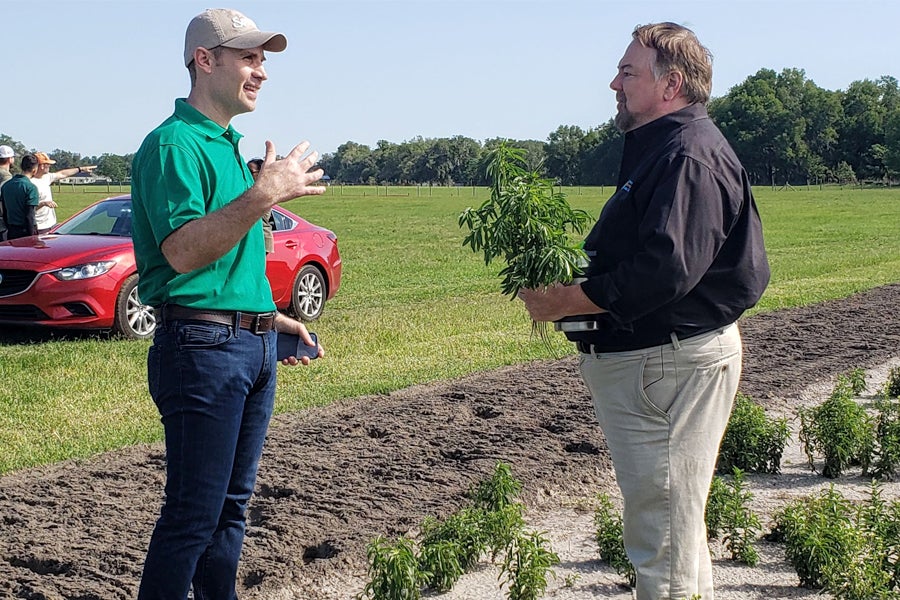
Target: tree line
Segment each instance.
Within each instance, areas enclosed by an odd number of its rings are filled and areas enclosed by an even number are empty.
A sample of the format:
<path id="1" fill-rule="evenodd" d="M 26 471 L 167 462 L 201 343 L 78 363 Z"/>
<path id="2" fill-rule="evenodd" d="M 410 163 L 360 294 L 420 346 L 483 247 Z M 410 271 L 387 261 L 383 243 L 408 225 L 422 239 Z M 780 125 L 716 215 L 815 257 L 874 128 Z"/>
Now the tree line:
<path id="1" fill-rule="evenodd" d="M 709 103 L 709 113 L 738 154 L 754 185 L 820 182 L 892 181 L 900 177 L 900 87 L 896 78 L 889 76 L 855 81 L 845 90 L 831 91 L 818 87 L 801 69 L 791 68 L 778 73 L 764 68 Z M 463 136 L 444 138 L 417 138 L 399 143 L 382 140 L 373 148 L 350 140 L 321 157 L 320 165 L 335 184 L 387 184 L 486 185 L 485 163 L 488 153 L 503 140 L 524 150 L 529 168 L 563 185 L 615 185 L 624 137 L 610 121 L 588 130 L 565 124 L 549 134 L 546 141 L 489 139 L 482 142 Z M 129 176 L 133 154 L 84 157 L 61 149 L 48 153 L 57 163 L 56 170 L 83 164 L 98 164 L 96 173 L 121 182 Z M 27 151 L 20 143 L 0 133 L 0 144 L 11 145 L 19 155 Z"/>
<path id="2" fill-rule="evenodd" d="M 808 79 L 802 69 L 785 69 L 780 73 L 763 68 L 723 96 L 710 101 L 708 111 L 744 164 L 754 185 L 817 182 L 889 181 L 900 177 L 900 90 L 897 79 L 889 76 L 853 82 L 845 91 L 827 91 Z M 322 164 L 334 180 L 346 183 L 443 184 L 486 185 L 484 158 L 503 139 L 490 139 L 481 144 L 470 138 L 460 136 L 427 140 L 420 137 L 400 144 L 380 140 L 374 149 L 351 141 L 340 146 L 335 153 L 323 155 Z M 624 137 L 610 121 L 589 130 L 569 125 L 560 126 L 543 142 L 532 140 L 513 141 L 513 145 L 524 149 L 530 166 L 562 185 L 615 185 Z"/>
<path id="3" fill-rule="evenodd" d="M 84 156 L 80 154 L 60 149 L 56 149 L 51 152 L 44 151 L 56 162 L 51 171 L 57 171 L 84 165 L 98 165 L 94 175 L 107 177 L 116 182 L 124 182 L 130 176 L 132 159 L 134 154 L 119 155 L 105 153 L 99 156 Z M 16 159 L 10 171 L 14 174 L 20 172 L 19 165 L 22 155 L 39 150 L 29 149 L 22 143 L 4 134 L 0 134 L 0 145 L 8 145 L 15 151 Z"/>

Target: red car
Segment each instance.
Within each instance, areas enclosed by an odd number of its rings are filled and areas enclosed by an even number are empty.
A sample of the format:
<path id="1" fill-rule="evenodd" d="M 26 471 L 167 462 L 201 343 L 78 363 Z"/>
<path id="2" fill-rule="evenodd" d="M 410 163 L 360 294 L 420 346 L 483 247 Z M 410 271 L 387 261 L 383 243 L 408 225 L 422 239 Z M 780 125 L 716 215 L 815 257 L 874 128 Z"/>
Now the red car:
<path id="1" fill-rule="evenodd" d="M 44 235 L 23 238 L 0 243 L 0 324 L 35 325 L 69 328 L 110 329 L 127 337 L 138 339 L 151 337 L 157 324 L 151 307 L 141 304 L 137 292 L 137 274 L 131 234 L 131 196 L 124 195 L 106 199 L 89 206 Z M 325 301 L 333 297 L 340 285 L 342 265 L 335 233 L 311 223 L 277 205 L 272 212 L 275 251 L 268 255 L 266 271 L 277 307 L 307 321 L 317 319 L 323 311 Z"/>

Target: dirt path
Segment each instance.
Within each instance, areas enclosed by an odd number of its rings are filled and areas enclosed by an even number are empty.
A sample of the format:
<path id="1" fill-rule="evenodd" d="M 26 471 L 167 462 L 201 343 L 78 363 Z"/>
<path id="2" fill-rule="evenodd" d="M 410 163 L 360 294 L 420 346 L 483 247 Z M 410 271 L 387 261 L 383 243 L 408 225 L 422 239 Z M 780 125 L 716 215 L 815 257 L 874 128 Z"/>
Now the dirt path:
<path id="1" fill-rule="evenodd" d="M 468 487 L 488 475 L 498 459 L 509 463 L 526 488 L 525 501 L 536 514 L 614 486 L 603 436 L 594 422 L 588 396 L 577 373 L 574 356 L 555 361 L 544 361 L 404 390 L 389 395 L 351 399 L 323 408 L 277 418 L 271 429 L 250 514 L 250 523 L 238 585 L 242 598 L 349 598 L 353 593 L 326 592 L 364 570 L 364 545 L 378 534 L 390 536 L 408 532 L 427 515 L 446 514 L 461 505 Z M 92 459 L 19 472 L 0 479 L 0 598 L 107 600 L 135 597 L 145 545 L 159 508 L 163 479 L 163 447 L 155 445 L 131 448 Z M 877 366 L 900 354 L 900 283 L 841 300 L 749 318 L 741 322 L 746 352 L 741 390 L 773 409 L 788 409 L 808 386 L 851 368 Z"/>

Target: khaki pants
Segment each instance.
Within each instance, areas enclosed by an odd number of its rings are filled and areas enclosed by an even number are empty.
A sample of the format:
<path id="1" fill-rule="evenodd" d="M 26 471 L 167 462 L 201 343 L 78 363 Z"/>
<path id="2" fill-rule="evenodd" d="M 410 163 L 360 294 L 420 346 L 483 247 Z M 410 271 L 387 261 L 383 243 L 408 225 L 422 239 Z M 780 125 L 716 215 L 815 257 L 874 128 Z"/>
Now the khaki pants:
<path id="1" fill-rule="evenodd" d="M 742 355 L 741 338 L 736 324 L 670 344 L 633 351 L 581 355 L 580 370 L 593 398 L 594 409 L 608 443 L 618 483 L 624 498 L 624 540 L 628 555 L 637 572 L 637 600 L 680 600 L 699 593 L 703 600 L 714 600 L 710 559 L 707 542 L 704 512 L 720 443 L 729 418 L 740 376 Z"/>

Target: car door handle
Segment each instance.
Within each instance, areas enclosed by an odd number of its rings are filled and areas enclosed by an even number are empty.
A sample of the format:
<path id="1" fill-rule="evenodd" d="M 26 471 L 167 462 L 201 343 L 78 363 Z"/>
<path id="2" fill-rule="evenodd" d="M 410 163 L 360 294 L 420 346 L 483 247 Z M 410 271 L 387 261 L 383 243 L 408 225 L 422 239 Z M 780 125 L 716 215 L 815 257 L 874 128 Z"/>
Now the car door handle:
<path id="1" fill-rule="evenodd" d="M 297 241 L 293 240 L 289 240 L 285 242 L 285 246 L 292 249 L 298 247 L 299 245 Z"/>

